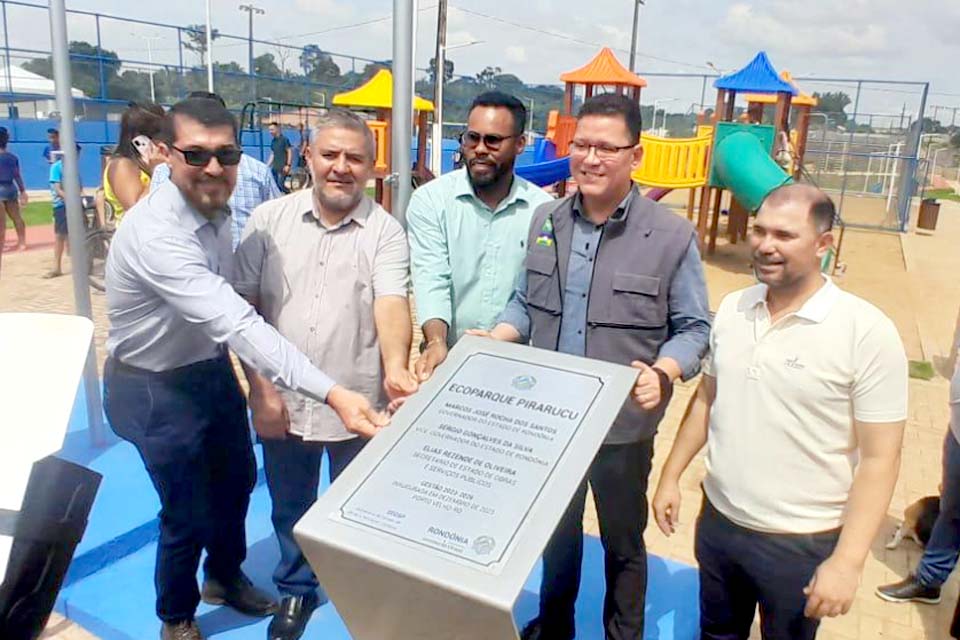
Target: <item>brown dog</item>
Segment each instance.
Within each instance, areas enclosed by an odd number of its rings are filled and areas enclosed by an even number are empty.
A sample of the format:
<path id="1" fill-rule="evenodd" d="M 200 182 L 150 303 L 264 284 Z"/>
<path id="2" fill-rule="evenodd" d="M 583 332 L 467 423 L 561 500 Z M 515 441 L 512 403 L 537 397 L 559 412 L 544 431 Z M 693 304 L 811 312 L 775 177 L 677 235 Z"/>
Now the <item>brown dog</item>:
<path id="1" fill-rule="evenodd" d="M 929 540 L 935 523 L 940 511 L 940 500 L 938 496 L 927 496 L 913 503 L 905 509 L 903 522 L 899 525 L 890 542 L 886 545 L 886 549 L 896 549 L 904 538 L 910 538 L 920 546 L 925 547 Z"/>

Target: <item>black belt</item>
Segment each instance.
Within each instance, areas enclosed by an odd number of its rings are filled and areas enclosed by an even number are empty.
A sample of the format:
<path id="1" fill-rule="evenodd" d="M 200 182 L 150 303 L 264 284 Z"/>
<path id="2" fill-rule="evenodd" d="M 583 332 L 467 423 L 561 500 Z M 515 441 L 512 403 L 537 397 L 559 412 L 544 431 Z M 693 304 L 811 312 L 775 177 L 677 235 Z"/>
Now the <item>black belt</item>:
<path id="1" fill-rule="evenodd" d="M 207 368 L 212 369 L 223 366 L 225 362 L 230 367 L 228 354 L 225 348 L 223 348 L 222 354 L 214 358 L 199 361 L 171 369 L 160 371 L 154 371 L 137 367 L 123 362 L 123 361 L 112 356 L 107 360 L 107 364 L 117 371 L 143 376 L 170 377 L 177 377 L 189 372 Z"/>

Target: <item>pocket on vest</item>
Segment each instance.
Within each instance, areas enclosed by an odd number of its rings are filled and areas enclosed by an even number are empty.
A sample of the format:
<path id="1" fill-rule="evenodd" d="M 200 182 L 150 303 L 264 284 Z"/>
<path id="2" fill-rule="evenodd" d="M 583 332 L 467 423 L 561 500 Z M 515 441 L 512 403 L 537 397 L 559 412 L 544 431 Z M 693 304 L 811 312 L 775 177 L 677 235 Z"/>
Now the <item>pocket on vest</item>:
<path id="1" fill-rule="evenodd" d="M 665 326 L 667 321 L 667 310 L 665 302 L 660 297 L 661 278 L 656 276 L 622 273 L 616 273 L 613 277 L 610 304 L 604 317 L 593 317 L 598 324 L 616 326 L 627 328 L 659 328 Z"/>
<path id="2" fill-rule="evenodd" d="M 561 311 L 561 302 L 559 292 L 558 281 L 556 276 L 557 262 L 556 255 L 552 252 L 532 252 L 527 254 L 525 263 L 527 274 L 527 302 L 530 307 L 545 311 L 553 315 L 559 315 Z"/>

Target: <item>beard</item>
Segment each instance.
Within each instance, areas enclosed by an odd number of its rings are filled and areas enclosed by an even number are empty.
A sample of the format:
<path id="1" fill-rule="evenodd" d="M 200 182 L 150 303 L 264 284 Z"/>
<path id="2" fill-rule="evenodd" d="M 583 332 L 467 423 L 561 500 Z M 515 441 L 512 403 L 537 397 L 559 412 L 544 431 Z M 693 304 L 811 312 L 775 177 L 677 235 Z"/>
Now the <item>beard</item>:
<path id="1" fill-rule="evenodd" d="M 363 191 L 359 190 L 352 193 L 340 193 L 328 194 L 323 189 L 323 184 L 315 183 L 313 189 L 313 194 L 316 200 L 323 209 L 328 212 L 334 214 L 346 214 L 353 210 L 359 203 L 363 196 Z"/>
<path id="2" fill-rule="evenodd" d="M 467 162 L 467 171 L 470 182 L 474 189 L 484 189 L 496 184 L 513 171 L 513 163 L 498 163 L 491 159 L 487 158 L 481 159 L 475 158 Z M 483 172 L 478 172 L 474 170 L 479 166 L 483 166 L 490 167 L 490 170 Z"/>

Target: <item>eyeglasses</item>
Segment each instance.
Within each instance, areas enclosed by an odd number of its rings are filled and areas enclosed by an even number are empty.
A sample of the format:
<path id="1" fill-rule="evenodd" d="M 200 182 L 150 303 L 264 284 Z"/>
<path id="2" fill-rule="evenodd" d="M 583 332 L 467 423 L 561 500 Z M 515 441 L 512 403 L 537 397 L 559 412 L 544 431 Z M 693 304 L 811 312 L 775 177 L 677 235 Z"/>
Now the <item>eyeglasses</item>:
<path id="1" fill-rule="evenodd" d="M 609 161 L 615 159 L 621 151 L 635 148 L 635 144 L 619 146 L 602 144 L 591 144 L 581 141 L 574 140 L 569 143 L 569 150 L 572 155 L 580 155 L 584 156 L 588 155 L 591 149 L 594 149 L 598 159 L 605 161 Z"/>
<path id="2" fill-rule="evenodd" d="M 492 150 L 498 150 L 506 139 L 518 137 L 515 135 L 502 136 L 497 134 L 483 134 L 473 131 L 466 131 L 460 135 L 460 141 L 463 146 L 470 148 L 476 148 L 482 141 L 486 147 Z"/>
<path id="3" fill-rule="evenodd" d="M 231 147 L 221 148 L 214 151 L 203 149 L 195 149 L 185 150 L 175 146 L 171 147 L 181 153 L 184 157 L 185 162 L 190 166 L 199 167 L 206 167 L 209 163 L 211 158 L 215 157 L 220 165 L 225 166 L 232 166 L 236 165 L 240 162 L 242 154 L 242 149 L 235 147 Z"/>

